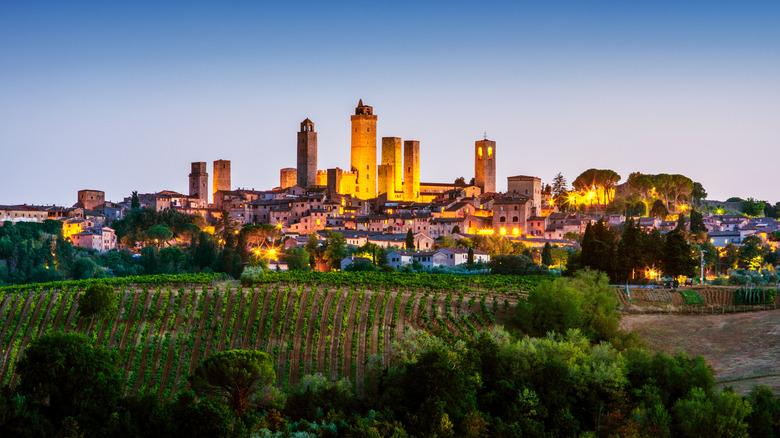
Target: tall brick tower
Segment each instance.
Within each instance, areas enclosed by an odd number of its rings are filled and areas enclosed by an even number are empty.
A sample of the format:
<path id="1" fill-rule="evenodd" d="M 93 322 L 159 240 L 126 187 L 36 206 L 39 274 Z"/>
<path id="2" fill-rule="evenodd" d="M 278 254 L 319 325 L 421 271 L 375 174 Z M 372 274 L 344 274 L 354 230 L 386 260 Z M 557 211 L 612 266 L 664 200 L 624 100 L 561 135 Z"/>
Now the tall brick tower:
<path id="1" fill-rule="evenodd" d="M 393 137 L 382 137 L 382 143 L 381 166 L 379 166 L 379 193 L 388 193 L 388 200 L 396 200 L 398 195 L 403 192 L 403 165 L 402 161 L 403 153 L 403 143 L 401 138 Z"/>
<path id="2" fill-rule="evenodd" d="M 377 193 L 377 148 L 376 143 L 377 137 L 376 130 L 377 116 L 373 114 L 373 107 L 364 105 L 361 99 L 355 110 L 355 115 L 351 115 L 351 168 L 357 174 L 356 191 L 356 197 L 360 199 L 368 199 L 375 198 Z"/>
<path id="3" fill-rule="evenodd" d="M 228 160 L 217 160 L 213 162 L 213 192 L 222 191 L 231 191 L 231 162 Z"/>
<path id="4" fill-rule="evenodd" d="M 419 141 L 408 140 L 404 142 L 404 178 L 403 185 L 404 201 L 418 201 L 420 193 L 419 150 Z"/>
<path id="5" fill-rule="evenodd" d="M 475 185 L 481 189 L 483 193 L 487 193 L 496 192 L 496 163 L 495 159 L 496 153 L 496 142 L 488 140 L 485 136 L 484 140 L 479 140 L 475 142 Z"/>
<path id="6" fill-rule="evenodd" d="M 316 185 L 317 167 L 317 134 L 314 130 L 314 123 L 308 118 L 301 122 L 301 128 L 297 135 L 297 184 L 302 187 L 308 187 Z"/>
<path id="7" fill-rule="evenodd" d="M 208 183 L 207 162 L 191 162 L 191 172 L 189 175 L 189 196 L 198 198 L 204 205 L 208 205 Z"/>

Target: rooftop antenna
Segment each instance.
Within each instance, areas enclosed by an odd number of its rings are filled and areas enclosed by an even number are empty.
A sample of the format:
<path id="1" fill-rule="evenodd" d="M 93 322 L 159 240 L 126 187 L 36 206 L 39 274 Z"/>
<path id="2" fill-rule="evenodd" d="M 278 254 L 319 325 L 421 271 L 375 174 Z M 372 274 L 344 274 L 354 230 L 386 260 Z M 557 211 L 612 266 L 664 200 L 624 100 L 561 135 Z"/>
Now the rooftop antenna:
<path id="1" fill-rule="evenodd" d="M 484 140 L 487 140 L 487 135 L 485 130 L 484 135 Z"/>

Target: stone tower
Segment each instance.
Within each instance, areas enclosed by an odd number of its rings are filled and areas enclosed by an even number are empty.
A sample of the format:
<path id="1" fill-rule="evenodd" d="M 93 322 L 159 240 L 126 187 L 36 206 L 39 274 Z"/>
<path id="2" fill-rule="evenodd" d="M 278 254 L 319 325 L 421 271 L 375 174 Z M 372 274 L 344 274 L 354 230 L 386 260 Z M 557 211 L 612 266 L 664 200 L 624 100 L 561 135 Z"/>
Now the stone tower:
<path id="1" fill-rule="evenodd" d="M 213 162 L 213 193 L 220 191 L 231 191 L 231 162 L 228 160 L 217 160 Z"/>
<path id="2" fill-rule="evenodd" d="M 297 184 L 302 187 L 308 187 L 316 185 L 317 167 L 317 134 L 314 130 L 314 123 L 308 118 L 301 122 L 301 128 L 297 135 Z"/>
<path id="3" fill-rule="evenodd" d="M 368 199 L 375 198 L 377 193 L 377 148 L 376 143 L 377 137 L 376 130 L 377 116 L 373 114 L 373 107 L 364 105 L 361 99 L 355 110 L 355 115 L 351 115 L 351 164 L 352 170 L 357 176 L 355 196 L 361 199 Z"/>
<path id="4" fill-rule="evenodd" d="M 496 192 L 496 163 L 495 159 L 496 153 L 496 142 L 486 139 L 475 141 L 475 185 L 481 189 L 483 193 L 492 193 Z"/>
<path id="5" fill-rule="evenodd" d="M 203 205 L 208 205 L 208 183 L 207 162 L 191 162 L 191 172 L 189 175 L 189 196 L 198 198 Z"/>
<path id="6" fill-rule="evenodd" d="M 402 162 L 403 146 L 401 138 L 393 137 L 382 137 L 382 148 L 381 163 L 379 175 L 379 193 L 388 193 L 387 200 L 397 200 L 398 194 L 402 193 L 403 189 L 403 164 Z"/>
<path id="7" fill-rule="evenodd" d="M 420 193 L 419 150 L 419 141 L 408 140 L 404 142 L 404 168 L 403 193 L 404 201 L 418 201 Z"/>
<path id="8" fill-rule="evenodd" d="M 280 189 L 286 189 L 295 185 L 298 184 L 297 178 L 298 172 L 297 174 L 297 169 L 293 168 L 281 168 L 280 171 Z"/>

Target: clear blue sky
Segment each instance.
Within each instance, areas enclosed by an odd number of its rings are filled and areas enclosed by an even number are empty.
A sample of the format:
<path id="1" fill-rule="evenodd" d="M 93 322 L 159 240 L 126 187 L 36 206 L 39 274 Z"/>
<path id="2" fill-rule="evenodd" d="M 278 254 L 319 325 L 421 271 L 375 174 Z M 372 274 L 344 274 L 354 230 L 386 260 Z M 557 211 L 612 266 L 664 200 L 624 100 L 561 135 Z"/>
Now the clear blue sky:
<path id="1" fill-rule="evenodd" d="M 497 144 L 499 190 L 505 189 L 507 175 L 536 175 L 548 183 L 559 170 L 570 181 L 590 167 L 615 169 L 625 180 L 631 171 L 682 173 L 703 184 L 713 200 L 738 196 L 780 201 L 777 178 L 780 161 L 780 1 L 450 2 L 196 2 L 36 2 L 8 0 L 0 3 L 0 158 L 3 181 L 0 203 L 75 203 L 79 188 L 103 189 L 109 199 L 120 200 L 134 190 L 149 192 L 168 189 L 186 192 L 190 162 L 219 159 L 233 160 L 233 187 L 270 188 L 278 185 L 280 167 L 295 167 L 295 135 L 303 118 L 311 117 L 319 134 L 319 168 L 349 167 L 349 118 L 360 97 L 378 114 L 378 135 L 420 140 L 422 181 L 446 181 L 473 176 L 473 143 L 486 132 Z"/>

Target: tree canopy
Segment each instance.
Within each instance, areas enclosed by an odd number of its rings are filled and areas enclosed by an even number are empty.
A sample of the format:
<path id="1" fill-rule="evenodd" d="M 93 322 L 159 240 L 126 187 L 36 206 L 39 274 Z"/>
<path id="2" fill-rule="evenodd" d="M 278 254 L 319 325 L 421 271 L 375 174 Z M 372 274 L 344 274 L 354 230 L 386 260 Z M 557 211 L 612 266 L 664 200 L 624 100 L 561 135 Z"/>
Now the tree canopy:
<path id="1" fill-rule="evenodd" d="M 264 352 L 252 350 L 229 350 L 217 353 L 206 359 L 195 371 L 191 377 L 192 386 L 196 393 L 203 396 L 226 400 L 231 410 L 239 415 L 249 409 L 254 396 L 274 382 L 275 376 L 272 358 Z"/>

